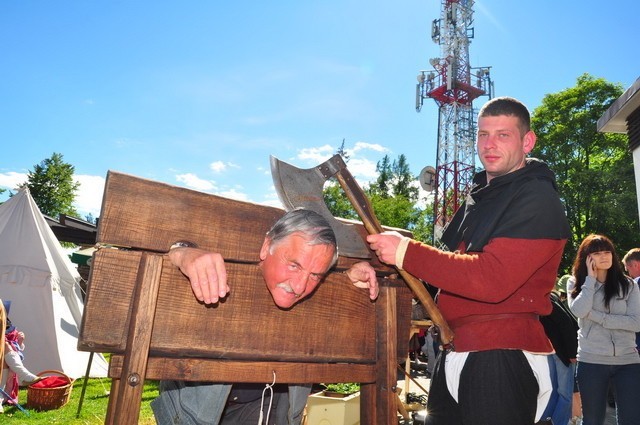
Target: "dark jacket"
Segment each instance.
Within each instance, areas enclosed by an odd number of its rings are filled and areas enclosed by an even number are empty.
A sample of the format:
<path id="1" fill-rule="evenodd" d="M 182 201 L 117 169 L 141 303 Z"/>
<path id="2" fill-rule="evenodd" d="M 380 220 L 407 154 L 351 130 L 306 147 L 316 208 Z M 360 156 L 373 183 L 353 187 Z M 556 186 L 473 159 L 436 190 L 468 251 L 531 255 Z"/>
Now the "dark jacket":
<path id="1" fill-rule="evenodd" d="M 551 304 L 548 297 L 556 281 L 557 271 L 570 230 L 563 207 L 556 190 L 554 176 L 546 164 L 530 158 L 525 167 L 500 177 L 495 177 L 487 185 L 485 172 L 479 173 L 474 181 L 477 185 L 446 229 L 442 239 L 453 252 L 445 252 L 414 241 L 409 243 L 401 266 L 415 276 L 441 289 L 437 302 L 445 319 L 454 327 L 456 351 L 478 351 L 498 349 L 517 349 L 538 353 L 551 353 L 553 348 L 537 316 L 551 313 Z M 480 316 L 493 316 L 496 320 L 474 320 Z"/>
<path id="2" fill-rule="evenodd" d="M 550 298 L 552 305 L 552 311 L 550 315 L 540 317 L 540 320 L 545 330 L 546 335 L 550 340 L 556 352 L 556 354 L 565 365 L 569 366 L 572 360 L 576 360 L 578 345 L 578 324 L 577 320 L 566 305 L 562 302 L 557 294 L 552 291 Z"/>

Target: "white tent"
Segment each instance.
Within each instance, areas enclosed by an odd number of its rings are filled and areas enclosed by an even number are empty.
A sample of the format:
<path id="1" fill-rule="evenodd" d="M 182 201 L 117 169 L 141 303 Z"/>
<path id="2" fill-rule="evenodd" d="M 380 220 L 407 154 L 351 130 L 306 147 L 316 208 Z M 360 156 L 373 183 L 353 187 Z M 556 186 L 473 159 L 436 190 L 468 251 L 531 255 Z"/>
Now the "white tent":
<path id="1" fill-rule="evenodd" d="M 83 307 L 79 274 L 46 222 L 26 187 L 0 205 L 0 299 L 11 302 L 9 317 L 14 325 L 25 334 L 25 366 L 34 373 L 50 370 L 60 371 L 74 379 L 84 376 L 88 365 L 89 353 L 76 350 Z M 94 355 L 89 376 L 104 377 L 107 373 L 107 363 L 101 355 Z"/>

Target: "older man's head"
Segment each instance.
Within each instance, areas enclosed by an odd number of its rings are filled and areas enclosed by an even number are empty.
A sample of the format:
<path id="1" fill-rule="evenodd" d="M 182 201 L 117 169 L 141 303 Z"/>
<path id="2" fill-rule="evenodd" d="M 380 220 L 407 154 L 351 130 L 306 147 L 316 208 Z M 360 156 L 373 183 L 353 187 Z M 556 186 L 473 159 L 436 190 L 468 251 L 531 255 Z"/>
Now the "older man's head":
<path id="1" fill-rule="evenodd" d="M 282 308 L 288 308 L 311 294 L 337 260 L 338 255 L 335 235 L 330 225 L 321 215 L 309 210 L 294 210 L 285 214 L 269 231 L 266 236 L 260 252 L 261 267 L 266 284 L 276 305 Z"/>

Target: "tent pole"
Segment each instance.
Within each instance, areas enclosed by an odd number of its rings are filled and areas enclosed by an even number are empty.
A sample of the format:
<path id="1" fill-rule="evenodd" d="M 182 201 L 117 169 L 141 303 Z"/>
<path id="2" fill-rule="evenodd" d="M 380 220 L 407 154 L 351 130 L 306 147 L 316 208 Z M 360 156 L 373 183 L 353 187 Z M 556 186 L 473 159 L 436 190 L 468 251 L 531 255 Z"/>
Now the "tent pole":
<path id="1" fill-rule="evenodd" d="M 86 389 L 90 372 L 91 367 L 94 353 L 95 352 L 91 351 L 89 356 L 85 377 L 82 388 L 81 395 L 79 400 L 78 409 L 76 414 L 76 418 L 80 417 L 81 410 Z"/>

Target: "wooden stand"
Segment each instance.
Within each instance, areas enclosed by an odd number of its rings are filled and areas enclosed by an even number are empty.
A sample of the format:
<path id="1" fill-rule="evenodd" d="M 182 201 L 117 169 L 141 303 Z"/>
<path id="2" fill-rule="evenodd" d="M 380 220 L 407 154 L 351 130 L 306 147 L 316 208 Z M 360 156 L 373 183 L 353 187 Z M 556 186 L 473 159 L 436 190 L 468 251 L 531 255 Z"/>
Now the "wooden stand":
<path id="1" fill-rule="evenodd" d="M 428 330 L 434 323 L 430 320 L 411 320 L 410 330 L 409 335 L 409 341 L 411 341 L 412 337 L 418 333 L 423 330 Z M 405 383 L 404 394 L 405 398 L 409 392 L 410 384 L 410 375 L 411 371 L 410 358 L 407 354 L 405 362 Z M 433 359 L 429 359 L 429 361 L 436 361 Z"/>
<path id="2" fill-rule="evenodd" d="M 381 292 L 377 302 L 370 302 L 367 291 L 353 287 L 343 273 L 331 273 L 311 297 L 286 311 L 275 306 L 265 285 L 258 264 L 258 253 L 266 231 L 284 212 L 280 209 L 227 199 L 109 171 L 99 224 L 97 242 L 102 246 L 93 257 L 79 344 L 79 350 L 112 353 L 109 371 L 112 387 L 105 423 L 124 425 L 138 423 L 142 390 L 145 379 L 223 382 L 272 382 L 275 374 L 277 383 L 361 382 L 361 421 L 365 424 L 397 424 L 396 405 L 397 363 L 406 357 L 411 307 L 411 292 L 388 268 L 378 263 L 372 263 L 379 273 Z M 203 248 L 221 253 L 225 259 L 231 292 L 223 301 L 213 306 L 204 305 L 196 300 L 186 279 L 164 254 L 176 240 L 190 240 Z M 344 270 L 357 260 L 341 257 L 335 270 Z M 367 234 L 361 225 L 356 225 L 360 234 Z M 398 345 L 397 334 L 403 337 Z"/>

